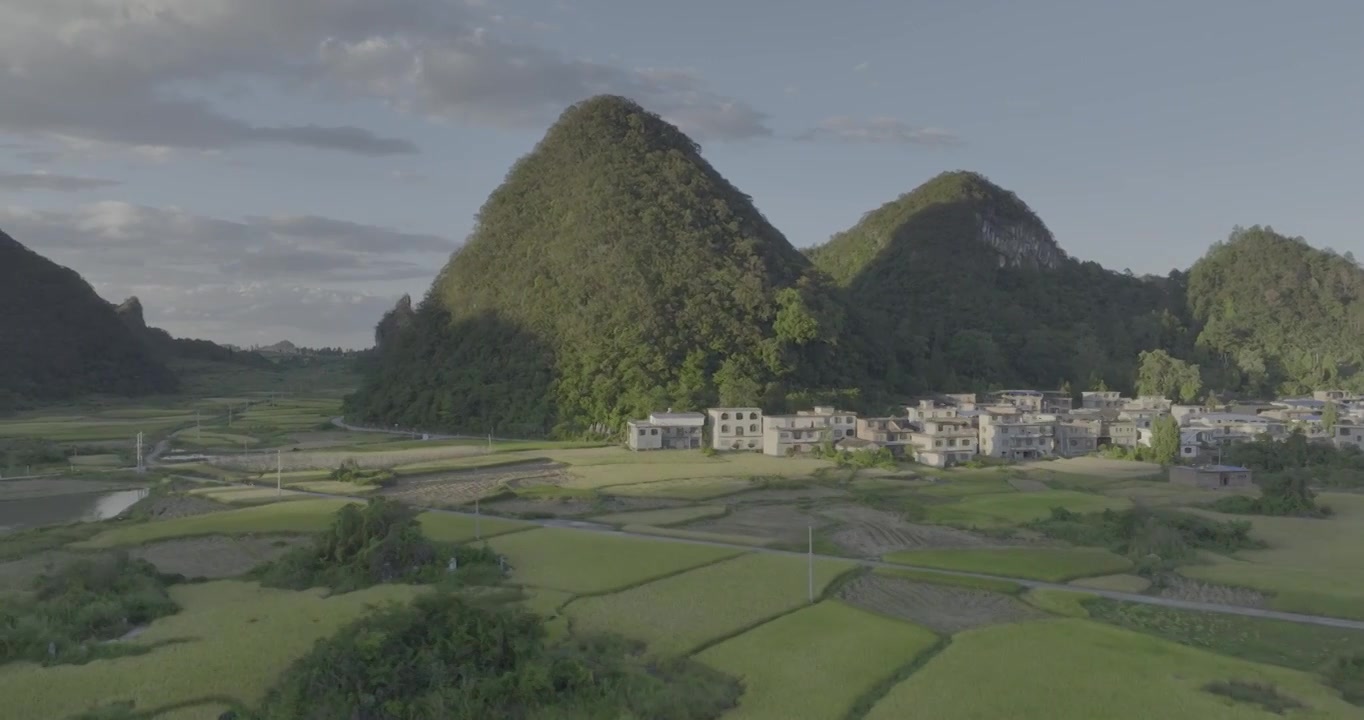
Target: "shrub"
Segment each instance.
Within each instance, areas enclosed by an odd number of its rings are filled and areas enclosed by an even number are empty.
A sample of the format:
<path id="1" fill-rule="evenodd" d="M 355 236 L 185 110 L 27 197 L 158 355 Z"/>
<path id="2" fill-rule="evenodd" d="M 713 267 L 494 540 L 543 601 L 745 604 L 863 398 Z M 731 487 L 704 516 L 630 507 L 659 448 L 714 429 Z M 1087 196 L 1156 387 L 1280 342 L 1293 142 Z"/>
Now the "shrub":
<path id="1" fill-rule="evenodd" d="M 327 476 L 332 480 L 362 485 L 368 485 L 385 486 L 393 484 L 396 478 L 393 472 L 388 469 L 374 469 L 368 470 L 362 469 L 357 461 L 353 458 L 343 461 L 341 465 Z"/>
<path id="2" fill-rule="evenodd" d="M 545 646 L 546 631 L 540 618 L 519 607 L 473 602 L 455 595 L 442 593 L 417 598 L 411 605 L 386 608 L 352 624 L 332 638 L 319 642 L 312 652 L 294 663 L 267 695 L 257 720 L 332 720 L 339 717 L 375 720 L 570 717 L 636 717 L 663 720 L 696 720 L 714 717 L 734 704 L 741 690 L 736 682 L 685 659 L 645 664 L 633 657 L 636 648 L 613 638 L 589 637 L 551 648 Z"/>
<path id="3" fill-rule="evenodd" d="M 1364 652 L 1355 652 L 1338 656 L 1329 663 L 1322 673 L 1328 685 L 1340 691 L 1344 700 L 1357 705 L 1364 706 Z"/>
<path id="4" fill-rule="evenodd" d="M 382 583 L 425 583 L 449 579 L 451 560 L 455 561 L 458 575 L 454 580 L 482 578 L 486 575 L 475 566 L 491 567 L 497 565 L 497 555 L 486 547 L 452 546 L 432 542 L 423 535 L 414 509 L 385 498 L 373 498 L 364 507 L 348 504 L 338 510 L 330 528 L 315 538 L 313 545 L 296 548 L 277 560 L 258 567 L 251 574 L 265 586 L 300 590 L 323 585 L 337 592 L 347 592 Z"/>
<path id="5" fill-rule="evenodd" d="M 1141 574 L 1150 574 L 1188 559 L 1197 548 L 1226 552 L 1259 547 L 1263 545 L 1249 537 L 1250 523 L 1242 521 L 1220 522 L 1181 512 L 1140 508 L 1121 511 L 1107 510 L 1100 513 L 1080 514 L 1058 507 L 1052 509 L 1050 517 L 1030 524 L 1032 528 L 1052 537 L 1078 545 L 1106 547 L 1135 561 Z"/>
<path id="6" fill-rule="evenodd" d="M 1309 487 L 1310 478 L 1307 470 L 1290 470 L 1276 473 L 1265 473 L 1259 480 L 1261 495 L 1256 498 L 1237 496 L 1222 498 L 1210 505 L 1214 510 L 1231 514 L 1250 514 L 1278 516 L 1323 517 L 1333 514 L 1329 506 L 1319 505 L 1315 502 L 1316 494 Z"/>
<path id="7" fill-rule="evenodd" d="M 180 610 L 165 591 L 168 585 L 183 580 L 183 576 L 162 574 L 151 564 L 143 560 L 130 558 L 124 551 L 74 561 L 54 573 L 41 575 L 35 582 L 32 595 L 8 598 L 0 602 L 0 663 L 22 659 L 50 664 L 85 661 L 122 652 L 121 648 L 98 645 L 100 641 L 119 638 L 135 627 Z"/>
<path id="8" fill-rule="evenodd" d="M 1257 705 L 1272 713 L 1282 714 L 1287 710 L 1305 707 L 1302 703 L 1293 698 L 1280 694 L 1274 685 L 1266 683 L 1256 683 L 1237 680 L 1211 682 L 1204 686 L 1203 690 L 1210 693 L 1227 697 L 1237 702 Z"/>

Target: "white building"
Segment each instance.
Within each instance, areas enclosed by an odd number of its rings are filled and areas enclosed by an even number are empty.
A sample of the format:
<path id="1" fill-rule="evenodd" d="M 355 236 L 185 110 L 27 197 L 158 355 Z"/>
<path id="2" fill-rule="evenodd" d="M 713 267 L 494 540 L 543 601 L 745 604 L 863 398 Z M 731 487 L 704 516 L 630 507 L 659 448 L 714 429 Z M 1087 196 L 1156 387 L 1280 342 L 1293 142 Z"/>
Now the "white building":
<path id="1" fill-rule="evenodd" d="M 785 456 L 790 453 L 808 453 L 824 442 L 836 443 L 844 438 L 856 438 L 857 418 L 855 413 L 839 411 L 832 407 L 818 406 L 812 410 L 800 411 L 792 415 L 767 416 L 763 422 L 763 453 L 774 456 Z"/>
<path id="2" fill-rule="evenodd" d="M 705 415 L 698 412 L 681 412 L 675 413 L 670 410 L 663 413 L 651 413 L 648 420 L 632 420 L 627 422 L 627 446 L 632 450 L 691 449 L 701 449 Z"/>
<path id="3" fill-rule="evenodd" d="M 997 458 L 1018 460 L 1035 459 L 1053 456 L 1055 452 L 1056 427 L 1058 422 L 1057 416 L 1048 414 L 990 414 L 979 416 L 979 450 L 981 455 Z"/>
<path id="4" fill-rule="evenodd" d="M 978 453 L 978 436 L 970 421 L 964 418 L 940 417 L 922 421 L 910 436 L 916 461 L 922 464 L 940 468 L 968 462 Z"/>
<path id="5" fill-rule="evenodd" d="M 1091 409 L 1120 409 L 1131 400 L 1123 397 L 1119 391 L 1086 391 L 1082 394 L 1082 408 Z"/>
<path id="6" fill-rule="evenodd" d="M 763 413 L 760 408 L 750 407 L 740 408 L 711 408 L 707 411 L 711 425 L 711 447 L 718 451 L 729 451 L 733 450 L 761 452 L 763 439 Z"/>

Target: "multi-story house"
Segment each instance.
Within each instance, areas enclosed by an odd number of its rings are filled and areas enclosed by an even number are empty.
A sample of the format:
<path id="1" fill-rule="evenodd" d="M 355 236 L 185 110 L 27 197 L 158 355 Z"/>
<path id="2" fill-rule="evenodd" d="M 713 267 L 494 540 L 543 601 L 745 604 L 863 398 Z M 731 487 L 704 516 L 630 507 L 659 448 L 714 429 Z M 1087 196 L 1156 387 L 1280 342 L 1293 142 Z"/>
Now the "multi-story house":
<path id="1" fill-rule="evenodd" d="M 832 441 L 829 417 L 823 416 L 796 414 L 792 415 L 771 415 L 764 418 L 762 441 L 763 454 L 779 457 L 795 454 L 809 453 L 827 440 Z"/>
<path id="2" fill-rule="evenodd" d="M 960 408 L 954 405 L 937 402 L 933 400 L 920 400 L 918 404 L 906 407 L 906 419 L 910 422 L 917 423 L 936 418 L 955 418 L 959 416 Z"/>
<path id="3" fill-rule="evenodd" d="M 1118 420 L 1105 423 L 1102 436 L 1107 438 L 1110 444 L 1121 447 L 1134 448 L 1139 445 L 1138 425 L 1132 420 Z"/>
<path id="4" fill-rule="evenodd" d="M 1072 416 L 1060 419 L 1057 424 L 1055 454 L 1064 457 L 1076 457 L 1085 455 L 1096 451 L 1103 424 L 1101 419 L 1097 417 Z"/>
<path id="5" fill-rule="evenodd" d="M 911 444 L 911 434 L 915 429 L 914 425 L 906 418 L 883 417 L 879 418 L 858 418 L 856 422 L 856 438 L 874 443 L 879 447 L 887 448 L 894 454 L 898 456 L 904 455 L 905 448 Z"/>
<path id="6" fill-rule="evenodd" d="M 1343 449 L 1349 445 L 1364 450 L 1364 424 L 1337 424 L 1333 429 L 1331 435 L 1331 441 L 1336 448 Z"/>
<path id="7" fill-rule="evenodd" d="M 627 422 L 627 446 L 632 450 L 689 449 L 701 449 L 705 415 L 697 412 L 682 412 L 674 413 L 670 408 L 666 413 L 651 413 L 647 420 L 632 420 Z"/>
<path id="8" fill-rule="evenodd" d="M 978 439 L 977 430 L 971 426 L 971 422 L 965 418 L 941 417 L 922 421 L 910 436 L 914 452 L 914 459 L 919 463 L 940 468 L 967 462 L 978 453 Z"/>
<path id="9" fill-rule="evenodd" d="M 1057 414 L 1068 413 L 1074 409 L 1074 398 L 1070 393 L 1062 391 L 1042 391 L 1042 397 L 1041 412 L 1047 414 Z"/>
<path id="10" fill-rule="evenodd" d="M 1082 395 L 1082 407 L 1089 409 L 1120 409 L 1131 400 L 1124 397 L 1117 391 L 1084 391 Z"/>
<path id="11" fill-rule="evenodd" d="M 1186 427 L 1226 428 L 1226 431 L 1239 433 L 1249 436 L 1253 436 L 1266 433 L 1275 438 L 1280 438 L 1287 434 L 1287 426 L 1285 422 L 1263 415 L 1255 415 L 1217 412 L 1204 414 L 1191 420 Z"/>
<path id="12" fill-rule="evenodd" d="M 1128 401 L 1123 405 L 1123 410 L 1147 410 L 1168 411 L 1172 408 L 1173 402 L 1162 396 L 1156 395 L 1143 395 Z"/>
<path id="13" fill-rule="evenodd" d="M 1054 455 L 1057 419 L 1056 415 L 1025 413 L 1008 414 L 990 413 L 979 417 L 979 451 L 981 455 L 997 458 L 1018 460 L 1043 458 Z"/>
<path id="14" fill-rule="evenodd" d="M 1318 390 L 1313 392 L 1313 398 L 1317 400 L 1335 402 L 1339 403 L 1353 400 L 1357 397 L 1352 393 L 1339 390 Z"/>
<path id="15" fill-rule="evenodd" d="M 1023 412 L 1032 413 L 1038 413 L 1042 411 L 1043 395 L 1040 391 L 1032 390 L 1003 390 L 993 394 L 993 399 L 996 404 L 1013 406 Z"/>
<path id="16" fill-rule="evenodd" d="M 817 406 L 811 410 L 798 411 L 795 415 L 805 417 L 818 417 L 826 419 L 830 433 L 830 439 L 835 442 L 840 439 L 848 437 L 856 437 L 856 413 L 838 410 L 830 406 Z"/>
<path id="17" fill-rule="evenodd" d="M 1171 404 L 1170 413 L 1181 426 L 1188 424 L 1196 418 L 1217 410 L 1204 405 Z"/>
<path id="18" fill-rule="evenodd" d="M 1161 409 L 1136 407 L 1129 405 L 1120 411 L 1118 415 L 1118 420 L 1131 421 L 1138 429 L 1150 429 L 1156 419 L 1169 413 Z"/>
<path id="19" fill-rule="evenodd" d="M 760 408 L 750 407 L 740 408 L 711 408 L 707 411 L 711 425 L 711 447 L 718 451 L 748 451 L 761 452 L 763 439 L 763 413 Z"/>

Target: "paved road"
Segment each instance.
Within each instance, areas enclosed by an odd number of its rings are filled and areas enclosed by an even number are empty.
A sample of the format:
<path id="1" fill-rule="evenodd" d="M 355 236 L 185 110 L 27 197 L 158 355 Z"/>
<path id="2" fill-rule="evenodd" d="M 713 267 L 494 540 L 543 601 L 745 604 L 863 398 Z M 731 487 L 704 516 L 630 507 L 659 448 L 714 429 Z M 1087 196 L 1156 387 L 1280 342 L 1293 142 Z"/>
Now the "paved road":
<path id="1" fill-rule="evenodd" d="M 424 434 L 431 440 L 450 440 L 471 439 L 484 440 L 489 439 L 489 435 L 455 435 L 431 433 L 424 433 L 419 430 L 402 430 L 386 428 L 358 426 L 345 423 L 343 417 L 333 417 L 330 422 L 336 427 L 354 432 L 381 433 L 419 438 Z M 492 436 L 491 440 L 505 442 L 512 442 L 525 440 L 525 438 L 508 438 Z"/>
<path id="2" fill-rule="evenodd" d="M 815 555 L 817 559 L 847 561 L 852 560 L 866 567 L 920 570 L 950 575 L 1012 582 L 1025 587 L 1063 590 L 1087 593 L 1109 599 L 1188 610 L 1273 619 L 1306 624 L 1364 631 L 1364 621 L 1285 612 L 1255 608 L 1189 601 L 1117 591 L 1085 588 L 1024 578 L 910 565 L 874 560 L 855 560 L 841 556 Z M 610 526 L 590 522 L 560 519 L 517 520 L 526 524 L 544 527 L 570 528 L 584 531 L 627 536 L 646 541 L 681 543 L 712 546 L 752 552 L 807 558 L 807 553 L 704 540 L 661 536 L 623 531 Z M 369 498 L 361 496 L 352 496 L 291 489 L 291 493 L 327 498 L 346 499 L 364 502 Z M 442 508 L 418 507 L 419 510 L 470 518 L 476 517 L 475 513 Z M 227 481 L 176 475 L 180 479 L 201 483 L 232 485 Z M 275 487 L 272 483 L 254 483 L 263 487 Z"/>

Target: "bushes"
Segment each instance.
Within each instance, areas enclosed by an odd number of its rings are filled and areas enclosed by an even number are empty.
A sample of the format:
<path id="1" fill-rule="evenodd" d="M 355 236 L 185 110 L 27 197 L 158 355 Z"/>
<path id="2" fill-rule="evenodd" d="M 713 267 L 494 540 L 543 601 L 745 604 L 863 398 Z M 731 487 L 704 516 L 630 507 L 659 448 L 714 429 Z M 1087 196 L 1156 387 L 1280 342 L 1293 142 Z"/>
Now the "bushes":
<path id="1" fill-rule="evenodd" d="M 1302 708 L 1304 705 L 1296 699 L 1281 694 L 1273 684 L 1259 683 L 1236 680 L 1217 681 L 1206 684 L 1203 688 L 1204 691 L 1229 698 L 1236 702 L 1257 705 L 1270 712 L 1281 715 L 1287 710 Z"/>
<path id="2" fill-rule="evenodd" d="M 1357 705 L 1364 706 L 1364 652 L 1355 652 L 1338 656 L 1325 667 L 1322 673 L 1328 685 L 1340 691 L 1344 700 Z"/>
<path id="3" fill-rule="evenodd" d="M 446 579 L 450 576 L 450 561 L 454 560 L 458 570 L 457 580 L 480 578 L 497 563 L 497 556 L 490 549 L 461 546 L 455 547 L 434 543 L 423 535 L 414 509 L 385 498 L 374 498 L 363 507 L 349 503 L 336 512 L 331 528 L 315 538 L 314 545 L 297 548 L 275 561 L 261 566 L 251 573 L 264 585 L 288 589 L 303 589 L 324 585 L 336 592 L 347 592 L 382 583 L 423 583 Z"/>
<path id="4" fill-rule="evenodd" d="M 331 480 L 345 482 L 361 485 L 385 486 L 393 484 L 395 477 L 394 473 L 388 469 L 363 470 L 358 462 L 352 458 L 346 460 L 336 469 L 327 476 Z"/>
<path id="5" fill-rule="evenodd" d="M 1138 571 L 1146 575 L 1186 560 L 1197 548 L 1228 552 L 1262 546 L 1249 537 L 1250 525 L 1247 521 L 1219 522 L 1184 513 L 1137 508 L 1123 511 L 1106 510 L 1102 513 L 1080 514 L 1059 507 L 1052 509 L 1050 518 L 1029 524 L 1035 529 L 1049 536 L 1079 545 L 1099 546 L 1127 556 L 1138 563 Z"/>
<path id="6" fill-rule="evenodd" d="M 336 718 L 360 718 L 366 720 L 448 720 L 498 718 L 636 717 L 663 720 L 690 720 L 714 717 L 734 704 L 740 692 L 738 685 L 720 674 L 684 660 L 642 665 L 629 655 L 634 648 L 611 638 L 578 639 L 569 644 L 546 649 L 544 626 L 538 617 L 518 607 L 478 604 L 448 593 L 420 597 L 408 606 L 390 607 L 352 624 L 293 664 L 264 701 L 256 720 L 332 720 Z"/>
<path id="7" fill-rule="evenodd" d="M 1260 479 L 1261 496 L 1257 498 L 1238 496 L 1222 498 L 1210 505 L 1214 510 L 1231 514 L 1251 514 L 1277 516 L 1321 517 L 1329 516 L 1332 512 L 1329 506 L 1317 505 L 1315 500 L 1316 494 L 1310 489 L 1308 471 L 1302 470 L 1291 470 L 1263 475 Z"/>
<path id="8" fill-rule="evenodd" d="M 55 573 L 42 575 L 36 580 L 32 595 L 0 601 L 0 663 L 23 659 L 47 663 L 82 662 L 120 652 L 117 648 L 95 645 L 100 641 L 118 638 L 137 626 L 180 610 L 165 591 L 169 584 L 184 579 L 180 576 L 161 574 L 149 563 L 120 552 L 72 562 Z"/>

